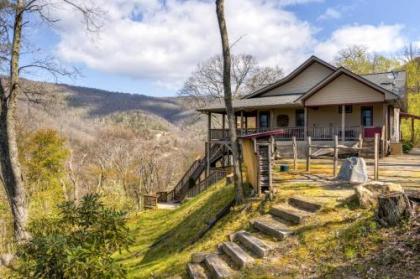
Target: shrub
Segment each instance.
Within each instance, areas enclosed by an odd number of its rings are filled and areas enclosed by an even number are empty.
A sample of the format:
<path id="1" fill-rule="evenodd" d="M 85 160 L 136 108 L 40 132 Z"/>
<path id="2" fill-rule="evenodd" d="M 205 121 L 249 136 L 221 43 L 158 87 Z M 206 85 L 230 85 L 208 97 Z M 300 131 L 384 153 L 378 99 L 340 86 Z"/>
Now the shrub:
<path id="1" fill-rule="evenodd" d="M 414 146 L 412 142 L 408 141 L 404 141 L 402 147 L 403 147 L 403 151 L 404 153 L 408 153 L 413 147 Z"/>
<path id="2" fill-rule="evenodd" d="M 79 204 L 68 202 L 64 203 L 59 206 L 60 213 L 59 217 L 52 219 L 43 218 L 31 224 L 30 229 L 33 237 L 31 241 L 22 245 L 18 251 L 20 262 L 18 273 L 24 278 L 124 278 L 126 274 L 124 267 L 113 259 L 112 254 L 126 247 L 132 243 L 126 223 L 126 216 L 124 212 L 105 207 L 97 195 L 86 195 Z"/>

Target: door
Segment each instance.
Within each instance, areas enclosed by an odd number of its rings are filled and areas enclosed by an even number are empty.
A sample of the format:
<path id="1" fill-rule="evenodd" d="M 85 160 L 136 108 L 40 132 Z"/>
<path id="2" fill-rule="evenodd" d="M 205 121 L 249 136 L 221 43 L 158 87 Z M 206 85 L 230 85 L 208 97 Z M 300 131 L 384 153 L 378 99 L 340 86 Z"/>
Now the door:
<path id="1" fill-rule="evenodd" d="M 270 127 L 270 112 L 260 112 L 259 115 L 259 126 L 260 130 L 268 130 Z"/>
<path id="2" fill-rule="evenodd" d="M 361 109 L 361 125 L 364 127 L 373 127 L 373 107 L 371 106 L 362 106 Z"/>

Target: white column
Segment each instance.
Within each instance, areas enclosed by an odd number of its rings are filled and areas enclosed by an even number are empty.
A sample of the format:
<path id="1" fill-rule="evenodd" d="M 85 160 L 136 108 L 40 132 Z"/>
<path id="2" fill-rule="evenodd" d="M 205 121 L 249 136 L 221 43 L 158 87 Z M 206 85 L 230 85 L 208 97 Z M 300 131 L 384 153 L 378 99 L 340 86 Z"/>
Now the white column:
<path id="1" fill-rule="evenodd" d="M 394 117 L 393 119 L 394 123 L 393 127 L 394 139 L 396 143 L 399 143 L 400 141 L 400 109 L 398 108 L 394 108 Z"/>
<path id="2" fill-rule="evenodd" d="M 346 117 L 345 105 L 342 105 L 342 119 L 341 123 L 342 125 L 341 129 L 342 135 L 341 139 L 344 144 L 345 140 L 345 115 Z"/>

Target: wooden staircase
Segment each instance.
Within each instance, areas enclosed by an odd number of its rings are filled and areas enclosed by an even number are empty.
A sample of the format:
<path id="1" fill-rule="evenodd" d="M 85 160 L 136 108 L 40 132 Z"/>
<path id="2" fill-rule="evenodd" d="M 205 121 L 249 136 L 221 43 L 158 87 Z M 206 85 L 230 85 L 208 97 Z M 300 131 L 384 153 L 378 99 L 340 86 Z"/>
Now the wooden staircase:
<path id="1" fill-rule="evenodd" d="M 237 276 L 239 271 L 244 268 L 256 264 L 255 259 L 260 258 L 265 258 L 271 255 L 275 245 L 268 243 L 252 232 L 244 231 L 239 231 L 230 236 L 230 240 L 222 243 L 218 245 L 218 250 L 214 253 L 202 253 L 204 257 L 191 257 L 195 260 L 187 265 L 187 271 L 190 277 L 194 279 L 217 278 L 231 278 Z M 321 209 L 321 205 L 302 197 L 293 197 L 288 200 L 288 203 L 280 204 L 273 206 L 268 214 L 262 216 L 256 219 L 251 222 L 254 231 L 257 231 L 270 237 L 273 237 L 279 241 L 294 234 L 295 226 L 305 222 L 305 219 L 315 214 Z"/>
<path id="2" fill-rule="evenodd" d="M 375 145 L 374 138 L 365 138 L 363 141 L 363 150 L 361 151 L 360 152 L 359 156 L 365 158 L 374 158 L 374 149 Z M 383 142 L 382 138 L 379 142 L 379 156 L 382 157 L 383 157 L 384 150 L 382 149 Z"/>
<path id="3" fill-rule="evenodd" d="M 176 185 L 171 191 L 158 193 L 159 199 L 157 200 L 166 202 L 169 201 L 182 201 L 188 194 L 195 193 L 197 194 L 201 191 L 194 191 L 195 187 L 199 188 L 203 188 L 203 184 L 197 182 L 199 178 L 203 173 L 206 169 L 207 163 L 207 155 L 210 156 L 209 160 L 210 164 L 213 164 L 222 158 L 223 154 L 223 150 L 222 146 L 218 145 L 214 145 L 210 148 L 210 152 L 202 158 L 195 161 L 193 163 Z M 209 185 L 209 181 L 213 181 L 214 177 L 209 175 L 210 178 L 205 182 Z M 220 180 L 220 173 L 217 173 L 216 177 Z"/>
<path id="4" fill-rule="evenodd" d="M 260 192 L 260 193 L 264 193 L 265 191 L 269 191 L 271 189 L 272 181 L 272 172 L 271 155 L 270 144 L 268 143 L 257 143 L 257 160 L 259 165 L 258 168 L 258 188 Z"/>

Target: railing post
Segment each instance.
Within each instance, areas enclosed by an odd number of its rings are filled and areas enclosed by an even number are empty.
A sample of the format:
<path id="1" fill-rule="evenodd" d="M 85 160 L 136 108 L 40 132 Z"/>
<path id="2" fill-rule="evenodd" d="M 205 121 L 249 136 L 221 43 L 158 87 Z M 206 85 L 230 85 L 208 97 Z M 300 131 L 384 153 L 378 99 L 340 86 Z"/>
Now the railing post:
<path id="1" fill-rule="evenodd" d="M 374 179 L 376 182 L 379 178 L 378 170 L 379 160 L 379 140 L 379 134 L 377 133 L 375 133 L 374 146 Z"/>
<path id="2" fill-rule="evenodd" d="M 294 135 L 292 138 L 293 152 L 294 163 L 293 161 L 294 169 L 296 172 L 297 168 L 297 145 L 296 138 Z"/>
<path id="3" fill-rule="evenodd" d="M 359 140 L 359 149 L 360 147 L 358 154 L 359 157 L 361 157 L 363 145 L 363 137 L 361 133 L 359 133 L 359 138 L 358 136 Z"/>
<path id="4" fill-rule="evenodd" d="M 336 134 L 334 137 L 334 150 L 333 167 L 333 175 L 335 178 L 337 174 L 337 170 L 338 154 L 338 137 Z"/>
<path id="5" fill-rule="evenodd" d="M 311 155 L 311 150 L 312 140 L 310 136 L 308 136 L 307 141 L 307 156 L 306 167 L 306 171 L 308 172 L 310 171 Z"/>

